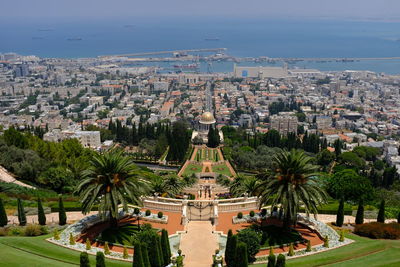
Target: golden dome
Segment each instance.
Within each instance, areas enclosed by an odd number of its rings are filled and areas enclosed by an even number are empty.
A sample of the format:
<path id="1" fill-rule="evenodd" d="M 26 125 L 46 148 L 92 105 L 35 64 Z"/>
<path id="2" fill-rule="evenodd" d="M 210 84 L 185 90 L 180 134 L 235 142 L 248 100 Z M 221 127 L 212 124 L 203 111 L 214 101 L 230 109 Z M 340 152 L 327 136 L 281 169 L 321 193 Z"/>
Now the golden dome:
<path id="1" fill-rule="evenodd" d="M 208 112 L 204 112 L 201 117 L 200 119 L 200 123 L 207 124 L 212 124 L 216 122 L 216 121 L 212 113 Z"/>

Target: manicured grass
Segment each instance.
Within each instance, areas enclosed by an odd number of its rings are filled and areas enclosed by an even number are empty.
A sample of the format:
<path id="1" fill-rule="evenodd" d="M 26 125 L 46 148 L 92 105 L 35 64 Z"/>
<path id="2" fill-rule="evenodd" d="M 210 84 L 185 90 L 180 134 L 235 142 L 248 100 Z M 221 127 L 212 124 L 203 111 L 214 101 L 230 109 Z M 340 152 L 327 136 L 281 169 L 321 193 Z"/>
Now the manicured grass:
<path id="1" fill-rule="evenodd" d="M 273 225 L 269 225 L 269 226 L 260 227 L 263 233 L 262 243 L 263 241 L 262 247 L 266 247 L 291 243 L 293 243 L 297 241 L 302 241 L 303 239 L 299 233 L 295 230 L 290 231 L 292 232 L 287 233 L 284 231 L 282 227 L 278 227 Z"/>
<path id="2" fill-rule="evenodd" d="M 37 267 L 47 266 L 51 267 L 74 266 L 79 266 L 79 258 L 80 252 L 75 251 L 55 245 L 44 240 L 49 237 L 49 235 L 45 236 L 33 237 L 0 237 L 0 265 L 6 267 L 22 266 Z M 112 266 L 117 267 L 125 267 L 133 265 L 131 263 L 106 259 L 106 264 L 108 267 Z M 95 257 L 90 255 L 90 262 L 93 267 L 95 264 Z"/>
<path id="3" fill-rule="evenodd" d="M 229 168 L 228 167 L 225 163 L 221 164 L 215 165 L 212 167 L 212 171 L 216 173 L 222 174 L 227 176 L 231 176 L 232 175 Z"/>
<path id="4" fill-rule="evenodd" d="M 216 162 L 216 155 L 217 151 L 216 149 L 202 148 L 203 149 L 198 149 L 197 154 L 195 160 L 200 161 L 206 161 L 204 160 L 212 161 Z"/>
<path id="5" fill-rule="evenodd" d="M 336 249 L 321 253 L 287 261 L 287 267 L 297 267 L 305 266 L 303 267 L 316 266 L 332 266 L 353 267 L 363 266 L 367 267 L 374 266 L 400 266 L 400 244 L 400 240 L 377 240 L 360 237 L 350 233 L 347 237 L 357 241 L 349 245 Z M 258 267 L 265 267 L 267 264 L 257 264 L 251 266 Z"/>
<path id="6" fill-rule="evenodd" d="M 191 164 L 189 164 L 185 169 L 183 173 L 183 175 L 187 175 L 190 176 L 194 173 L 198 173 L 202 171 L 202 166 Z"/>

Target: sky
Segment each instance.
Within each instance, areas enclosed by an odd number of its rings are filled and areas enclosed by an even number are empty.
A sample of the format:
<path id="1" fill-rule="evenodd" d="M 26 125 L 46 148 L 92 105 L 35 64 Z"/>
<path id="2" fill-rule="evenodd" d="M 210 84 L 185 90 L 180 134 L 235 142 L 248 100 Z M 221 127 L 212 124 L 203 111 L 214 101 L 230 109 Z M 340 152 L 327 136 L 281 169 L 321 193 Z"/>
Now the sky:
<path id="1" fill-rule="evenodd" d="M 273 0 L 156 0 L 32 0 L 0 0 L 0 17 L 7 19 L 25 20 L 31 18 L 37 19 L 58 18 L 72 18 L 99 19 L 133 17 L 189 17 L 193 16 L 200 17 L 226 17 L 233 18 L 237 17 L 248 18 L 260 17 L 279 18 L 329 18 L 352 19 L 387 20 L 400 20 L 400 0 Z"/>

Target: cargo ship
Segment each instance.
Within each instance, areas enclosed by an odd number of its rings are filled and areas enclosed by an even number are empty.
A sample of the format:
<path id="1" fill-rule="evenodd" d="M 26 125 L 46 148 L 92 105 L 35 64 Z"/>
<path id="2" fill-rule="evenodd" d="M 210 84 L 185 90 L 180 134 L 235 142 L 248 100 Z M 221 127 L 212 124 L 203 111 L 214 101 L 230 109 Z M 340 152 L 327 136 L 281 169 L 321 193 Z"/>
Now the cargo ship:
<path id="1" fill-rule="evenodd" d="M 199 68 L 199 64 L 193 63 L 195 64 L 184 64 L 179 65 L 177 64 L 172 66 L 176 69 L 195 69 Z"/>

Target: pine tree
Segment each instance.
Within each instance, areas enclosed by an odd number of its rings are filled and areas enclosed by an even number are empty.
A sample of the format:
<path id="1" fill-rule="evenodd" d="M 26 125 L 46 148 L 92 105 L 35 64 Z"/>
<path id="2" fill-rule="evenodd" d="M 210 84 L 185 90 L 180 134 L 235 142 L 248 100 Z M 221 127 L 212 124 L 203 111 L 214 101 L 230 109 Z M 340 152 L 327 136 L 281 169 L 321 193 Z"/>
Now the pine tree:
<path id="1" fill-rule="evenodd" d="M 0 227 L 3 227 L 7 225 L 8 224 L 8 220 L 7 216 L 3 203 L 2 199 L 0 197 Z"/>
<path id="2" fill-rule="evenodd" d="M 360 199 L 359 204 L 357 210 L 355 221 L 356 224 L 363 224 L 364 220 L 364 204 L 362 199 Z"/>
<path id="3" fill-rule="evenodd" d="M 21 226 L 25 226 L 27 222 L 26 217 L 26 215 L 24 209 L 23 204 L 21 200 L 21 199 L 18 198 L 18 217 L 19 225 Z"/>
<path id="4" fill-rule="evenodd" d="M 235 265 L 236 266 L 244 267 L 248 267 L 248 259 L 247 250 L 247 246 L 245 243 L 241 242 L 239 242 L 236 249 Z"/>
<path id="5" fill-rule="evenodd" d="M 65 225 L 67 220 L 66 212 L 63 204 L 63 200 L 61 196 L 59 198 L 59 225 Z"/>
<path id="6" fill-rule="evenodd" d="M 132 266 L 135 267 L 145 267 L 143 261 L 141 246 L 139 242 L 137 242 L 134 246 L 133 264 Z M 159 266 L 161 267 L 161 265 Z"/>
<path id="7" fill-rule="evenodd" d="M 268 262 L 267 267 L 275 267 L 276 265 L 276 256 L 274 254 L 273 249 L 274 248 L 270 247 L 270 250 L 268 258 Z"/>
<path id="8" fill-rule="evenodd" d="M 144 267 L 151 267 L 147 246 L 145 244 L 141 244 L 142 254 L 143 261 Z"/>
<path id="9" fill-rule="evenodd" d="M 286 258 L 283 254 L 279 254 L 277 258 L 276 264 L 275 267 L 285 267 L 286 265 Z"/>
<path id="10" fill-rule="evenodd" d="M 342 199 L 340 200 L 338 209 L 337 213 L 336 222 L 336 226 L 341 227 L 342 227 L 344 220 L 344 198 L 340 198 Z"/>
<path id="11" fill-rule="evenodd" d="M 168 233 L 165 229 L 162 230 L 161 243 L 162 251 L 163 253 L 164 265 L 168 265 L 170 262 L 171 256 L 171 252 L 169 240 Z"/>
<path id="12" fill-rule="evenodd" d="M 377 222 L 384 223 L 385 223 L 385 200 L 382 200 L 380 205 L 377 219 Z"/>
<path id="13" fill-rule="evenodd" d="M 234 267 L 235 265 L 236 251 L 238 242 L 238 238 L 237 235 L 232 235 L 231 238 L 230 243 L 226 245 L 226 251 L 227 249 L 225 261 L 227 262 L 227 266 L 230 267 Z"/>
<path id="14" fill-rule="evenodd" d="M 86 252 L 81 252 L 80 257 L 80 267 L 90 267 L 90 263 L 88 253 Z"/>
<path id="15" fill-rule="evenodd" d="M 99 251 L 96 254 L 96 267 L 105 267 L 105 256 L 103 252 Z"/>
<path id="16" fill-rule="evenodd" d="M 42 204 L 41 200 L 42 199 L 38 198 L 38 220 L 40 225 L 46 225 L 46 218 Z"/>

